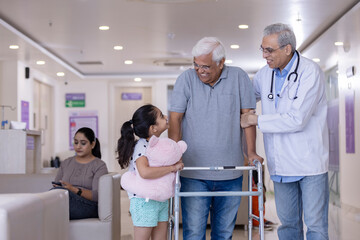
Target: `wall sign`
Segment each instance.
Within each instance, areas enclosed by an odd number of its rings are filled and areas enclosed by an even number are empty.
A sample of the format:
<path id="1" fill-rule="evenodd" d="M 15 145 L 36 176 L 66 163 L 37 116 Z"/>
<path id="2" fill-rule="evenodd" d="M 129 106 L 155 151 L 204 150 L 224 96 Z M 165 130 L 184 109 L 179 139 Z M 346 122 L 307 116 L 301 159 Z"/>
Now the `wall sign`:
<path id="1" fill-rule="evenodd" d="M 121 100 L 141 100 L 142 98 L 142 93 L 122 93 L 121 96 Z"/>
<path id="2" fill-rule="evenodd" d="M 70 107 L 68 108 L 75 107 L 85 107 L 85 93 L 67 93 L 66 96 L 65 107 Z"/>
<path id="3" fill-rule="evenodd" d="M 21 122 L 25 122 L 26 124 L 26 129 L 29 129 L 29 102 L 27 101 L 21 101 Z"/>

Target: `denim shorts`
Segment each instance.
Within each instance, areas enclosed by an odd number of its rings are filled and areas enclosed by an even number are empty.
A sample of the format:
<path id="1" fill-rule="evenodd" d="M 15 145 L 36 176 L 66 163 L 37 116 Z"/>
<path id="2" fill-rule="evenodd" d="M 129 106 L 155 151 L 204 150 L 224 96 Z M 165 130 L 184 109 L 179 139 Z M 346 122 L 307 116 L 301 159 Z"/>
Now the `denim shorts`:
<path id="1" fill-rule="evenodd" d="M 133 223 L 134 226 L 139 227 L 156 227 L 158 224 L 158 222 L 167 222 L 169 217 L 169 205 L 168 201 L 162 202 L 151 200 L 146 201 L 144 198 L 134 198 L 136 197 L 130 199 L 130 211 Z"/>

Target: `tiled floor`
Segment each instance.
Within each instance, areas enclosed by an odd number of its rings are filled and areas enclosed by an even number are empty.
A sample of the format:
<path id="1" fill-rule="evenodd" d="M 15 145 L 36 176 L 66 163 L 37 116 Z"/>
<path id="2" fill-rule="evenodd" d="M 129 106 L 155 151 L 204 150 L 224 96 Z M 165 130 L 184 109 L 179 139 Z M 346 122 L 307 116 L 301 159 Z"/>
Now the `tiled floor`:
<path id="1" fill-rule="evenodd" d="M 344 206 L 340 208 L 330 204 L 329 215 L 329 234 L 330 240 L 360 240 L 360 210 Z M 121 206 L 121 240 L 133 240 L 133 228 L 131 219 L 128 213 L 129 205 L 129 200 L 127 197 L 126 192 L 122 191 Z M 265 217 L 271 221 L 279 223 L 276 212 L 273 194 L 267 194 L 266 209 Z M 240 240 L 244 240 L 248 239 L 248 231 L 246 231 L 241 227 L 237 227 L 234 231 L 233 239 Z M 276 225 L 272 231 L 265 231 L 265 240 L 277 240 Z M 253 232 L 253 239 L 260 239 L 258 231 L 254 229 Z M 207 239 L 210 239 L 210 228 L 207 232 Z M 180 237 L 181 235 L 181 228 L 180 230 Z M 182 237 L 178 238 L 182 240 Z"/>

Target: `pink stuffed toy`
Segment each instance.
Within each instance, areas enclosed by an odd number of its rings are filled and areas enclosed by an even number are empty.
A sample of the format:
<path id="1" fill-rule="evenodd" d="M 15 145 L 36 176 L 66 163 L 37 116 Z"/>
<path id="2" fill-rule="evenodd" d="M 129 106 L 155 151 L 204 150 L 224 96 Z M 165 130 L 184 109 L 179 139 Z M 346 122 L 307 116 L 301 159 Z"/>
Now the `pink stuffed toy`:
<path id="1" fill-rule="evenodd" d="M 145 179 L 141 177 L 137 170 L 135 171 L 129 171 L 123 174 L 121 178 L 121 185 L 125 190 L 135 194 L 139 197 L 159 201 L 164 201 L 174 196 L 174 186 L 176 173 L 170 173 L 162 177 L 155 179 Z M 179 161 L 187 148 L 187 144 L 183 141 L 176 142 L 168 138 L 157 138 L 156 136 L 152 136 L 149 141 L 149 143 L 145 154 L 151 167 L 167 166 L 172 165 Z"/>

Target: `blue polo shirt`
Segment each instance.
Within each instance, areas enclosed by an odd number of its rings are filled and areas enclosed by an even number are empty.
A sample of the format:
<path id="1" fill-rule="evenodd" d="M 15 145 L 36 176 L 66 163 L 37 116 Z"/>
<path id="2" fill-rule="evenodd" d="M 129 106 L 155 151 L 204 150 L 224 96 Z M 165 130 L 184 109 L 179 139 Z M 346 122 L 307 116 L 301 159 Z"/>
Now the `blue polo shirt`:
<path id="1" fill-rule="evenodd" d="M 280 69 L 276 68 L 275 70 L 274 68 L 275 74 L 275 106 L 277 106 L 277 103 L 279 98 L 278 96 L 281 92 L 281 90 L 285 81 L 285 78 L 287 81 L 287 78 L 288 74 L 292 67 L 294 63 L 297 58 L 297 56 L 298 55 L 294 54 L 290 61 L 282 71 L 280 73 Z"/>
<path id="2" fill-rule="evenodd" d="M 187 167 L 233 166 L 241 166 L 244 164 L 242 136 L 242 130 L 240 126 L 240 109 L 256 109 L 256 102 L 251 81 L 248 76 L 242 69 L 235 67 L 224 66 L 221 74 L 215 85 L 204 84 L 198 77 L 194 69 L 189 69 L 181 74 L 176 81 L 172 94 L 169 111 L 173 112 L 184 113 L 182 124 L 182 138 L 188 145 L 187 151 L 183 154 L 183 163 Z M 227 180 L 237 178 L 243 174 L 239 171 L 182 171 L 181 175 L 185 177 L 207 180 Z"/>

